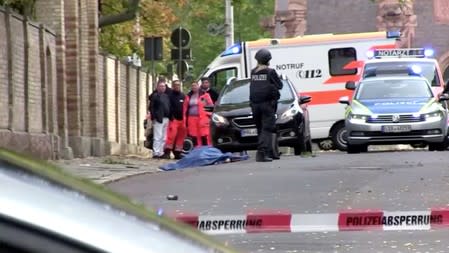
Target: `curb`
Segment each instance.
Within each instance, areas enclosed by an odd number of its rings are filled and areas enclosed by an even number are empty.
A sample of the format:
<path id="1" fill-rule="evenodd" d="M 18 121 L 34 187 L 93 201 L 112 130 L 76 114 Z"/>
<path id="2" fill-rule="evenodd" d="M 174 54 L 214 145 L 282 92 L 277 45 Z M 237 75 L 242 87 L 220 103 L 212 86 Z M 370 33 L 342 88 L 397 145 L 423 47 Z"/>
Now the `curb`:
<path id="1" fill-rule="evenodd" d="M 308 232 L 328 232 L 351 231 L 387 231 L 410 230 L 429 230 L 445 228 L 449 228 L 449 208 L 433 208 L 426 211 L 397 211 L 367 210 L 348 210 L 337 213 L 311 214 L 292 213 L 287 211 L 255 212 L 251 212 L 241 215 L 202 215 L 182 213 L 166 215 L 178 221 L 188 224 L 205 233 L 214 235 L 227 234 L 258 233 L 289 232 L 293 233 Z"/>
<path id="2" fill-rule="evenodd" d="M 155 171 L 147 171 L 137 172 L 133 174 L 131 174 L 125 175 L 120 177 L 107 180 L 101 181 L 103 182 L 97 182 L 104 185 L 106 185 L 112 183 L 118 182 L 118 181 L 122 180 L 135 176 L 143 175 L 148 174 L 153 174 L 163 172 L 163 170 L 158 169 Z"/>

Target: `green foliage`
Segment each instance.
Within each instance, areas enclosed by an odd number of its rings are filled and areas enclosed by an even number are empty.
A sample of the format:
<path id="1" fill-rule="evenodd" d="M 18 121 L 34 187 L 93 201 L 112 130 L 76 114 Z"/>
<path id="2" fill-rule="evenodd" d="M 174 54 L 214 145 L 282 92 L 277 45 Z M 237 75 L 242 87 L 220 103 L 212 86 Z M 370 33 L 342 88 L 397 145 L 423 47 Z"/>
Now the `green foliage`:
<path id="1" fill-rule="evenodd" d="M 193 64 L 193 76 L 198 76 L 217 55 L 225 49 L 225 43 L 224 34 L 214 35 L 208 33 L 208 25 L 223 26 L 225 19 L 225 11 L 224 0 L 168 0 L 164 1 L 148 0 L 141 0 L 139 11 L 141 28 L 143 33 L 143 37 L 154 36 L 164 36 L 164 61 L 156 64 L 157 73 L 166 72 L 165 66 L 170 62 L 170 51 L 171 47 L 170 36 L 173 29 L 181 25 L 191 31 L 192 41 L 191 45 L 193 61 L 189 64 Z M 253 40 L 270 36 L 260 26 L 260 19 L 274 14 L 274 0 L 234 0 L 234 27 L 235 41 L 242 41 Z M 108 52 L 121 57 L 137 53 L 143 58 L 143 42 L 138 46 L 133 31 L 134 21 L 123 23 L 102 28 L 100 36 L 100 47 Z M 120 0 L 102 0 L 102 15 L 118 14 L 126 9 L 126 1 Z M 150 63 L 144 61 L 143 65 L 149 69 Z"/>
<path id="2" fill-rule="evenodd" d="M 8 7 L 21 14 L 22 15 L 32 18 L 34 18 L 35 10 L 35 0 L 0 0 L 0 5 L 3 6 Z"/>
<path id="3" fill-rule="evenodd" d="M 225 43 L 224 34 L 215 35 L 208 33 L 208 25 L 217 26 L 223 25 L 225 20 L 225 11 L 224 0 L 217 1 L 207 0 L 189 0 L 190 7 L 187 14 L 181 16 L 187 18 L 179 21 L 190 30 L 192 34 L 192 40 L 195 42 L 191 44 L 194 68 L 193 72 L 194 76 L 198 76 L 216 56 L 225 49 Z M 274 14 L 274 0 L 233 0 L 234 12 L 234 41 L 248 41 L 270 36 L 269 33 L 263 31 L 260 25 L 260 19 Z"/>

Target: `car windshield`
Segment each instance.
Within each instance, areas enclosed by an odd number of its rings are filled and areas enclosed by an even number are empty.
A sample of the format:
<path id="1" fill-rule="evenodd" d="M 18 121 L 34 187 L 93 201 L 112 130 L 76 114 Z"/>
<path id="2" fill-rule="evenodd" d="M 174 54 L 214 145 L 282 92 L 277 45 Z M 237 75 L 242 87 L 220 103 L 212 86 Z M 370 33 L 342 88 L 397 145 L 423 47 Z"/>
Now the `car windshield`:
<path id="1" fill-rule="evenodd" d="M 389 79 L 385 80 L 371 80 L 363 81 L 360 85 L 355 99 L 362 100 L 371 99 L 394 98 L 428 98 L 432 97 L 432 93 L 427 83 L 423 80 L 397 79 Z"/>
<path id="2" fill-rule="evenodd" d="M 386 62 L 370 63 L 365 65 L 364 79 L 368 73 L 370 69 L 375 69 L 379 68 L 386 69 L 403 69 L 410 68 L 413 66 L 418 66 L 422 69 L 421 75 L 427 79 L 432 86 L 440 86 L 440 82 L 438 78 L 436 68 L 434 63 L 430 62 L 422 62 L 408 61 L 406 62 Z M 376 75 L 379 76 L 379 74 Z"/>
<path id="3" fill-rule="evenodd" d="M 230 104 L 249 103 L 249 94 L 250 80 L 245 80 L 243 81 L 238 81 L 226 86 L 223 92 L 219 101 L 220 104 Z M 283 80 L 283 87 L 280 91 L 280 101 L 286 101 L 294 99 L 292 91 L 287 81 Z"/>

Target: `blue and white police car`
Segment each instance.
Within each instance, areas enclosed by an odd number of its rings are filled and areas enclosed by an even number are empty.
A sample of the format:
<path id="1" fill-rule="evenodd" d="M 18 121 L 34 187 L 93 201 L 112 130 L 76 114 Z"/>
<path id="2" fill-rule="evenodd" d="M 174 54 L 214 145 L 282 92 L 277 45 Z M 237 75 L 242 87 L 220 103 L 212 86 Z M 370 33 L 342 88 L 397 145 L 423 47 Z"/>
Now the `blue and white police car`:
<path id="1" fill-rule="evenodd" d="M 395 71 L 395 74 L 399 74 L 401 70 L 414 67 L 420 73 L 416 73 L 426 78 L 430 84 L 432 89 L 435 94 L 438 94 L 442 92 L 444 88 L 444 82 L 441 70 L 438 62 L 434 57 L 434 50 L 430 48 L 409 48 L 407 49 L 399 48 L 397 49 L 383 49 L 371 50 L 367 52 L 367 57 L 369 60 L 364 61 L 362 73 L 363 71 L 361 78 L 362 80 L 368 77 L 372 76 L 373 71 L 377 72 L 377 76 L 381 75 L 379 69 Z M 390 74 L 388 71 L 384 71 L 383 74 Z"/>
<path id="2" fill-rule="evenodd" d="M 340 103 L 348 105 L 345 117 L 345 126 L 347 131 L 348 153 L 354 153 L 367 152 L 369 145 L 386 144 L 411 144 L 424 143 L 429 145 L 429 150 L 445 150 L 448 145 L 447 137 L 448 127 L 447 121 L 448 113 L 442 104 L 449 99 L 445 95 L 436 99 L 427 78 L 414 74 L 420 71 L 419 67 L 408 68 L 409 75 L 404 75 L 400 73 L 400 69 L 396 69 L 400 74 L 395 75 L 393 70 L 388 70 L 393 73 L 376 76 L 376 71 L 373 70 L 369 77 L 364 78 L 357 86 L 353 83 L 348 83 L 346 88 L 354 91 L 352 98 L 342 97 Z"/>

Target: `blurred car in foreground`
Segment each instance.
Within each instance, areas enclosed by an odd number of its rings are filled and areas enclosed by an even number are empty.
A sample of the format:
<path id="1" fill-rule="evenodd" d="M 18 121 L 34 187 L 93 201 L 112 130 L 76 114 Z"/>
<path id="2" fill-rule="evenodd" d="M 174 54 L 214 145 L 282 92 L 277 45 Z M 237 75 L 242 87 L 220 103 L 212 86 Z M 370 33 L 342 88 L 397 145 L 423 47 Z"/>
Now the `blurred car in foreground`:
<path id="1" fill-rule="evenodd" d="M 162 253 L 175 252 L 235 252 L 186 225 L 176 222 L 164 217 L 159 216 L 153 211 L 146 210 L 143 206 L 133 204 L 123 196 L 107 191 L 105 187 L 72 177 L 51 165 L 31 159 L 0 148 L 0 252 L 25 253 L 43 252 L 48 253 L 91 253 L 120 252 L 139 253 L 158 252 Z"/>

